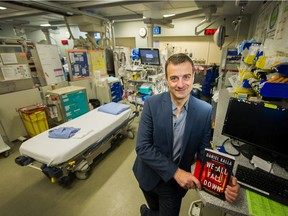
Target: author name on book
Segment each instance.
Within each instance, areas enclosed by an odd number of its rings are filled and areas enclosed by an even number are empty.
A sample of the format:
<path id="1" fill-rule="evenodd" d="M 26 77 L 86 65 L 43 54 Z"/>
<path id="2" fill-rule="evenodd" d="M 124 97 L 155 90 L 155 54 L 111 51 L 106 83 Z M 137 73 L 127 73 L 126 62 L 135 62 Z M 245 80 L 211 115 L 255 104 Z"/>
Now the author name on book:
<path id="1" fill-rule="evenodd" d="M 217 155 L 212 154 L 208 152 L 206 153 L 206 157 L 212 159 L 221 163 L 227 165 L 231 166 L 232 165 L 232 161 L 230 159 L 217 156 Z"/>

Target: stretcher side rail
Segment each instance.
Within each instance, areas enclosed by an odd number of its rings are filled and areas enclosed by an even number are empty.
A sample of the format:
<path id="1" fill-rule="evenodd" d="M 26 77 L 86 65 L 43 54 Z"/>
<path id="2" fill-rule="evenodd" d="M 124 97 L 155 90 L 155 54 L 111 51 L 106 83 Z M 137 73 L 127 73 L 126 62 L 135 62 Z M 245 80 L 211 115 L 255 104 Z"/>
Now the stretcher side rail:
<path id="1" fill-rule="evenodd" d="M 76 177 L 79 179 L 86 179 L 88 176 L 89 167 L 93 162 L 95 158 L 101 154 L 105 153 L 113 144 L 120 143 L 124 138 L 128 137 L 134 139 L 134 133 L 130 127 L 129 129 L 129 125 L 139 114 L 140 113 L 136 111 L 132 113 L 132 115 L 117 127 L 106 135 L 90 146 L 81 153 L 80 162 L 75 163 L 75 166 L 74 166 L 72 171 L 76 171 Z M 129 133 L 133 134 L 129 137 Z"/>
<path id="2" fill-rule="evenodd" d="M 139 113 L 137 112 L 133 112 L 132 115 L 117 127 L 109 133 L 103 137 L 101 138 L 95 143 L 88 147 L 85 151 L 86 153 L 83 154 L 84 157 L 87 157 L 90 153 L 92 151 L 98 147 L 102 143 L 106 141 L 114 135 L 115 137 L 115 134 L 119 134 L 120 131 L 123 130 L 124 127 L 130 123 L 133 119 L 139 115 Z M 127 128 L 127 131 L 129 131 L 129 128 Z"/>

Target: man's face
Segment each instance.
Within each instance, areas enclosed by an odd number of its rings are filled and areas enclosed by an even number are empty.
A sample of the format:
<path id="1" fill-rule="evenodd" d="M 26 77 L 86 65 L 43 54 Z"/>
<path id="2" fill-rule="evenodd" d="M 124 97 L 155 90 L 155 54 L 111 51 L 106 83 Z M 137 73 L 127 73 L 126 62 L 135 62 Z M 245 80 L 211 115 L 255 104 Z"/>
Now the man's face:
<path id="1" fill-rule="evenodd" d="M 193 87 L 194 77 L 192 66 L 189 62 L 183 62 L 185 63 L 177 64 L 178 65 L 169 64 L 167 68 L 167 81 L 170 92 L 171 95 L 174 100 L 184 100 L 188 98 L 191 92 Z"/>

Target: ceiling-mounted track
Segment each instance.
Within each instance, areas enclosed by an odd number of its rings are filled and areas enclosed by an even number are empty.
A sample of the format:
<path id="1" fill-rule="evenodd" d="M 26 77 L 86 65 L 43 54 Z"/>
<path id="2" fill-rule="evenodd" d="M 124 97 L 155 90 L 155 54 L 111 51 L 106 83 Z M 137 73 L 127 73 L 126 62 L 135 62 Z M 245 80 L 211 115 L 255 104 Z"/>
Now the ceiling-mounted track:
<path id="1" fill-rule="evenodd" d="M 80 15 L 84 15 L 99 19 L 100 19 L 104 21 L 109 21 L 108 19 L 103 17 L 88 13 L 84 11 L 66 6 L 63 6 L 59 4 L 53 2 L 47 1 L 38 1 L 33 0 L 29 1 L 3 1 L 3 2 L 16 5 L 23 6 L 31 9 L 31 8 L 43 11 L 44 12 L 48 12 L 56 14 L 65 16 Z"/>

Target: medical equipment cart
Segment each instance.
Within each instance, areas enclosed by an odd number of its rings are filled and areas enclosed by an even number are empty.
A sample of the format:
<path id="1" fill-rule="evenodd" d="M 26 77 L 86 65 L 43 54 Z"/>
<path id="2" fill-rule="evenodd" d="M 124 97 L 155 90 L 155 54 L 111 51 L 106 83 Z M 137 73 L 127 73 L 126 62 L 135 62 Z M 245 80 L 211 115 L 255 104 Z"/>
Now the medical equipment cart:
<path id="1" fill-rule="evenodd" d="M 56 105 L 58 114 L 56 115 L 61 115 L 60 119 L 62 122 L 66 122 L 84 114 L 88 112 L 89 110 L 87 95 L 85 87 L 71 86 L 61 88 L 48 91 L 47 91 L 46 95 L 48 99 L 48 104 L 52 104 Z"/>

